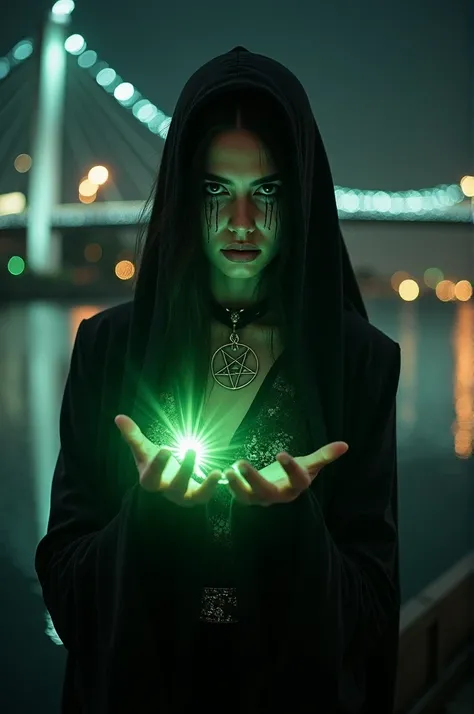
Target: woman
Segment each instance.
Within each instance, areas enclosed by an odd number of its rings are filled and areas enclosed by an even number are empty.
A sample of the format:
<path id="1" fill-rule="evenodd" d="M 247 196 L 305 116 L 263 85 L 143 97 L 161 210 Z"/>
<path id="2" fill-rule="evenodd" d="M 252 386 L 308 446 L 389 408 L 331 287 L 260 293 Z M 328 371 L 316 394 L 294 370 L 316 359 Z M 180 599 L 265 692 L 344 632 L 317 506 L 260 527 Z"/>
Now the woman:
<path id="1" fill-rule="evenodd" d="M 75 342 L 60 419 L 61 447 L 53 482 L 49 530 L 37 548 L 36 567 L 49 612 L 68 653 L 62 713 L 180 712 L 192 706 L 241 712 L 318 711 L 352 714 L 393 712 L 400 601 L 398 559 L 395 405 L 400 369 L 400 346 L 369 324 L 340 230 L 330 169 L 305 91 L 293 74 L 277 62 L 238 47 L 201 67 L 189 80 L 180 96 L 165 145 L 132 301 L 82 321 Z M 196 448 L 180 455 L 189 436 L 198 437 L 205 452 L 197 463 Z"/>

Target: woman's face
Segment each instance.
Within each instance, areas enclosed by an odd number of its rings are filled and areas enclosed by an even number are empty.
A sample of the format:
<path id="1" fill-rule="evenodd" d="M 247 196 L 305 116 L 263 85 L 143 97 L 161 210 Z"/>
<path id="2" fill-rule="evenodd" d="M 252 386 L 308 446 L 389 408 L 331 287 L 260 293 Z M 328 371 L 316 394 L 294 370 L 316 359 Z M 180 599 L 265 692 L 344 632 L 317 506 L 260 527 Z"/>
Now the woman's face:
<path id="1" fill-rule="evenodd" d="M 243 129 L 236 129 L 222 133 L 215 137 L 208 151 L 204 186 L 203 223 L 203 237 L 205 253 L 210 262 L 214 281 L 236 284 L 228 286 L 239 291 L 244 288 L 243 280 L 253 284 L 259 274 L 272 260 L 278 252 L 279 214 L 279 195 L 281 182 L 276 173 L 276 168 L 270 155 L 256 135 Z"/>

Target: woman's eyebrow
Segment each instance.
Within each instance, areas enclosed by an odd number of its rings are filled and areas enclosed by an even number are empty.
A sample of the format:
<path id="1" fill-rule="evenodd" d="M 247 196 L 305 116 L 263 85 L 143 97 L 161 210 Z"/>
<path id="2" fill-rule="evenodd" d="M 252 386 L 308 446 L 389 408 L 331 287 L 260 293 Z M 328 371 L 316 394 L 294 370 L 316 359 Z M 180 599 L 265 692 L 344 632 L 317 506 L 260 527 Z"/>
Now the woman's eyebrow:
<path id="1" fill-rule="evenodd" d="M 210 173 L 205 173 L 205 179 L 218 182 L 229 186 L 233 185 L 233 181 L 224 177 L 214 174 Z M 278 180 L 280 176 L 278 173 L 275 173 L 270 175 L 262 177 L 251 182 L 251 186 Z"/>

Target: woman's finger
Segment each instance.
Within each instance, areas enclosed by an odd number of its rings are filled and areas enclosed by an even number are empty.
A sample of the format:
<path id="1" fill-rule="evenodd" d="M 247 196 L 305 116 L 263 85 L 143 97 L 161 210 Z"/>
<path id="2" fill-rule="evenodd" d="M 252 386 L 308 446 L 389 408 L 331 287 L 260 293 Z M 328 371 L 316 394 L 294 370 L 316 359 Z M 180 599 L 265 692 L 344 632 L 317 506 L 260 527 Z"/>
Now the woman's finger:
<path id="1" fill-rule="evenodd" d="M 241 461 L 238 465 L 239 471 L 250 486 L 253 493 L 258 501 L 273 501 L 277 496 L 279 491 L 275 485 L 270 483 L 253 467 L 247 461 Z"/>
<path id="2" fill-rule="evenodd" d="M 238 474 L 233 469 L 225 470 L 225 475 L 228 481 L 229 487 L 230 490 L 237 501 L 247 506 L 259 505 L 260 506 L 269 506 L 275 503 L 279 502 L 278 494 L 273 491 L 264 495 L 255 492 L 253 488 Z"/>
<path id="3" fill-rule="evenodd" d="M 167 491 L 171 490 L 172 491 L 184 495 L 188 488 L 189 480 L 193 473 L 196 459 L 196 452 L 192 450 L 188 450 L 186 453 L 184 458 L 178 471 L 170 483 Z"/>
<path id="4" fill-rule="evenodd" d="M 322 447 L 313 453 L 306 456 L 300 457 L 297 460 L 302 466 L 312 472 L 317 472 L 327 465 L 341 457 L 350 448 L 346 442 L 339 441 L 337 442 L 332 442 Z"/>
<path id="5" fill-rule="evenodd" d="M 285 470 L 288 476 L 291 485 L 290 488 L 298 493 L 308 488 L 311 482 L 311 478 L 307 470 L 298 464 L 290 455 L 283 451 L 282 453 L 277 455 L 277 460 Z"/>
<path id="6" fill-rule="evenodd" d="M 160 488 L 162 482 L 162 478 L 168 461 L 172 456 L 171 452 L 165 449 L 160 449 L 156 455 L 148 465 L 140 478 L 140 485 L 146 490 L 150 492 L 157 492 Z"/>
<path id="7" fill-rule="evenodd" d="M 117 415 L 114 420 L 123 438 L 130 447 L 137 466 L 140 467 L 147 463 L 157 455 L 157 447 L 148 440 L 134 421 L 126 415 Z"/>
<path id="8" fill-rule="evenodd" d="M 224 474 L 228 481 L 228 487 L 236 498 L 241 502 L 250 506 L 252 494 L 252 490 L 248 484 L 232 469 L 227 469 Z"/>
<path id="9" fill-rule="evenodd" d="M 208 475 L 205 480 L 202 484 L 193 494 L 191 498 L 194 503 L 206 503 L 211 498 L 213 493 L 216 489 L 221 478 L 222 478 L 222 474 L 219 470 L 215 470 Z"/>

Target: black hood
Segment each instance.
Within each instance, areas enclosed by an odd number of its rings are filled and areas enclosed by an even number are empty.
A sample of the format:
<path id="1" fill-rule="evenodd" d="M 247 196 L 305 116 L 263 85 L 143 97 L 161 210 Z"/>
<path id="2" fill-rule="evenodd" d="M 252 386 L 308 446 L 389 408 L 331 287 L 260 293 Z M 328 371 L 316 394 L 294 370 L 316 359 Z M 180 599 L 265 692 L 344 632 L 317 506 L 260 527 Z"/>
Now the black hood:
<path id="1" fill-rule="evenodd" d="M 186 173 L 181 154 L 183 138 L 201 105 L 222 93 L 234 90 L 260 90 L 271 94 L 287 117 L 288 145 L 295 167 L 296 193 L 300 198 L 300 234 L 294 238 L 298 244 L 298 263 L 293 269 L 293 279 L 297 288 L 298 344 L 293 346 L 299 353 L 304 367 L 301 375 L 294 376 L 300 383 L 300 393 L 306 400 L 311 429 L 315 439 L 337 440 L 341 438 L 343 394 L 342 374 L 344 354 L 343 323 L 345 310 L 358 312 L 361 317 L 368 318 L 340 229 L 332 177 L 324 146 L 305 90 L 297 78 L 279 62 L 237 46 L 229 52 L 212 59 L 193 74 L 180 94 L 165 143 L 155 195 L 154 214 L 166 206 L 168 215 L 172 214 Z M 160 251 L 156 241 L 147 239 L 136 284 L 129 351 L 142 378 L 149 384 L 151 374 L 156 368 L 156 360 L 167 297 L 163 290 L 160 269 Z"/>
<path id="2" fill-rule="evenodd" d="M 367 315 L 340 230 L 332 176 L 324 146 L 305 90 L 294 74 L 277 61 L 238 46 L 229 52 L 212 59 L 194 73 L 183 88 L 177 103 L 166 142 L 167 150 L 163 168 L 167 182 L 175 183 L 179 179 L 178 150 L 184 128 L 200 105 L 212 96 L 233 89 L 259 89 L 269 92 L 280 105 L 288 117 L 293 133 L 288 138 L 298 166 L 305 231 L 303 236 L 306 259 L 301 266 L 302 274 L 295 277 L 301 285 L 301 296 L 304 301 L 307 289 L 308 307 L 314 303 L 311 285 L 317 287 L 323 294 L 337 301 L 336 295 L 343 296 L 346 309 L 354 309 L 367 319 Z M 323 285 L 322 281 L 326 275 L 332 285 Z M 326 270 L 319 269 L 323 264 Z M 316 274 L 319 281 L 313 280 Z"/>

